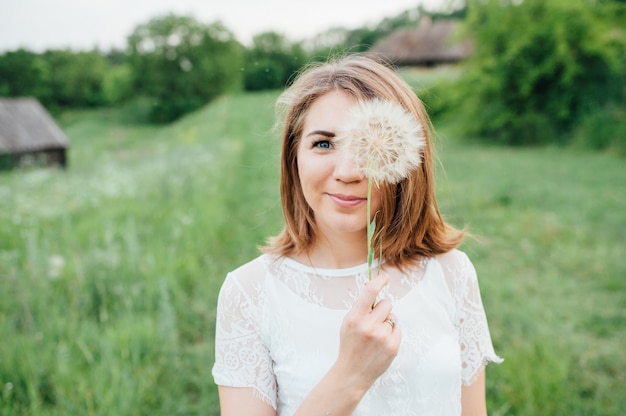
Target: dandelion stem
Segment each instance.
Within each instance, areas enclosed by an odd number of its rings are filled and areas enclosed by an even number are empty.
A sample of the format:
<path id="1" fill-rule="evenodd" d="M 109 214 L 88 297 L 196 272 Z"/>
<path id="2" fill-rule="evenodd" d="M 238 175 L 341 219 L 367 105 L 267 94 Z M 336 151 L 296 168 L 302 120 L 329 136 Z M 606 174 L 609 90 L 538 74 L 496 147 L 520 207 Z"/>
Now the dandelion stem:
<path id="1" fill-rule="evenodd" d="M 369 280 L 372 280 L 372 274 L 373 252 L 372 239 L 374 231 L 375 225 L 375 218 L 372 220 L 370 220 L 371 216 L 371 200 L 372 180 L 368 176 L 367 202 L 367 250 L 368 250 L 367 254 L 368 274 Z"/>

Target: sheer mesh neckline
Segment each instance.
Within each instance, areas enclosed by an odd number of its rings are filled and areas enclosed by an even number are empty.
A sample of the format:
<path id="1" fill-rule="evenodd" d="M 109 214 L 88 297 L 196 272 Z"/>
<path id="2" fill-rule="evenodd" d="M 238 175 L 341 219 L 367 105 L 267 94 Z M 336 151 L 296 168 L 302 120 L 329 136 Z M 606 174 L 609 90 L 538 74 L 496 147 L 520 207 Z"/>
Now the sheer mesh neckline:
<path id="1" fill-rule="evenodd" d="M 324 268 L 309 266 L 302 263 L 289 257 L 284 257 L 280 259 L 284 265 L 289 267 L 295 270 L 314 275 L 329 277 L 352 277 L 359 274 L 367 272 L 368 264 L 364 263 L 346 268 L 339 268 L 335 269 L 331 268 Z M 375 259 L 372 264 L 372 268 L 378 267 L 378 260 Z"/>
<path id="2" fill-rule="evenodd" d="M 332 269 L 328 268 L 319 268 L 302 263 L 292 258 L 270 256 L 266 258 L 269 274 L 284 287 L 288 288 L 290 292 L 306 302 L 326 309 L 341 310 L 348 310 L 355 302 L 360 292 L 369 280 L 368 267 L 367 263 L 345 268 Z M 393 301 L 399 300 L 404 297 L 417 287 L 426 271 L 428 262 L 422 261 L 403 272 L 393 267 L 383 269 L 389 277 L 389 284 L 384 287 L 379 294 L 380 298 L 388 298 Z M 373 262 L 372 267 L 375 273 L 379 262 Z"/>

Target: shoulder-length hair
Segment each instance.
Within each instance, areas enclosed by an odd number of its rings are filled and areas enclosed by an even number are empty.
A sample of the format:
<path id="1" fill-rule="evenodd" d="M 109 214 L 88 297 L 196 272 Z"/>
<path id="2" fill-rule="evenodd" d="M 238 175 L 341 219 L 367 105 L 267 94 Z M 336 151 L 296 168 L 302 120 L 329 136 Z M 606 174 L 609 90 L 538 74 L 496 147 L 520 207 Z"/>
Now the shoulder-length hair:
<path id="1" fill-rule="evenodd" d="M 435 195 L 433 150 L 430 137 L 431 123 L 423 104 L 406 82 L 399 77 L 393 69 L 370 58 L 360 55 L 349 55 L 323 63 L 311 64 L 302 71 L 278 99 L 276 106 L 282 124 L 282 151 L 281 158 L 280 191 L 285 227 L 279 234 L 267 240 L 264 252 L 287 256 L 306 251 L 315 241 L 317 232 L 313 213 L 304 197 L 298 173 L 297 152 L 308 110 L 316 99 L 333 90 L 338 90 L 348 94 L 358 100 L 370 100 L 376 98 L 393 102 L 402 106 L 423 125 L 425 142 L 422 165 L 409 176 L 397 184 L 381 184 L 381 209 L 376 218 L 378 242 L 382 242 L 382 251 L 385 262 L 401 268 L 422 258 L 428 258 L 448 251 L 460 245 L 464 236 L 464 231 L 457 230 L 444 221 L 439 211 Z"/>

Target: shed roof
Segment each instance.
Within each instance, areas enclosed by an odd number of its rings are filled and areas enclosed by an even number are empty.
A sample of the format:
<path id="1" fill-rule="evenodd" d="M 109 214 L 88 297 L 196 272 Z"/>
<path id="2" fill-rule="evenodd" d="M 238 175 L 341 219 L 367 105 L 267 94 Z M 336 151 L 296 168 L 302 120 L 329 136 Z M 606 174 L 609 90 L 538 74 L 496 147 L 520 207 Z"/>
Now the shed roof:
<path id="1" fill-rule="evenodd" d="M 370 49 L 369 53 L 397 65 L 418 65 L 459 61 L 469 56 L 472 51 L 472 42 L 468 39 L 458 40 L 454 38 L 459 22 L 452 20 L 438 20 L 433 22 L 428 18 L 423 18 L 417 28 L 405 29 L 394 32 L 376 44 Z"/>
<path id="2" fill-rule="evenodd" d="M 0 153 L 24 153 L 44 150 L 68 148 L 69 143 L 68 138 L 41 104 L 35 98 L 0 98 Z"/>

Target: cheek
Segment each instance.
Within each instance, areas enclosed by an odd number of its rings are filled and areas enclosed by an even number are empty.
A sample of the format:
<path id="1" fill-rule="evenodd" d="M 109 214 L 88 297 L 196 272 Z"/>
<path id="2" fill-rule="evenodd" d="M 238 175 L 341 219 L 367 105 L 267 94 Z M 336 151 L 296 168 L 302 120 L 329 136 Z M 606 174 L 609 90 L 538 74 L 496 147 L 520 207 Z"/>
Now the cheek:
<path id="1" fill-rule="evenodd" d="M 332 166 L 329 162 L 329 158 L 317 157 L 305 154 L 298 159 L 298 172 L 301 185 L 303 189 L 323 186 L 325 180 L 329 178 L 330 172 L 332 172 Z"/>
<path id="2" fill-rule="evenodd" d="M 308 172 L 309 168 L 306 158 L 303 158 L 298 155 L 297 164 L 297 170 L 299 181 L 303 189 L 306 185 L 308 176 Z"/>
<path id="3" fill-rule="evenodd" d="M 298 155 L 298 162 L 297 167 L 299 180 L 302 191 L 307 202 L 310 203 L 310 199 L 312 190 L 315 186 L 316 180 L 316 176 L 315 174 L 316 170 L 312 163 L 311 159 L 304 155 L 302 157 L 300 153 Z"/>

